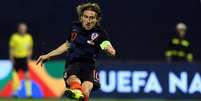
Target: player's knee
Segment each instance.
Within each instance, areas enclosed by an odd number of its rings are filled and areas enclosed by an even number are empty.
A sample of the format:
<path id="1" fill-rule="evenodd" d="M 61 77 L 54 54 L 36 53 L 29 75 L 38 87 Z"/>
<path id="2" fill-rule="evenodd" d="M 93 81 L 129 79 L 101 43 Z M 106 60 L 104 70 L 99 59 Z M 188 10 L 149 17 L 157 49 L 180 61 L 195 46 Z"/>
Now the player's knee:
<path id="1" fill-rule="evenodd" d="M 71 75 L 66 81 L 69 85 L 71 82 L 77 82 L 81 84 L 81 82 L 79 78 L 75 75 Z"/>
<path id="2" fill-rule="evenodd" d="M 84 81 L 83 84 L 83 86 L 85 86 L 89 88 L 92 88 L 93 87 L 93 83 L 90 81 Z"/>

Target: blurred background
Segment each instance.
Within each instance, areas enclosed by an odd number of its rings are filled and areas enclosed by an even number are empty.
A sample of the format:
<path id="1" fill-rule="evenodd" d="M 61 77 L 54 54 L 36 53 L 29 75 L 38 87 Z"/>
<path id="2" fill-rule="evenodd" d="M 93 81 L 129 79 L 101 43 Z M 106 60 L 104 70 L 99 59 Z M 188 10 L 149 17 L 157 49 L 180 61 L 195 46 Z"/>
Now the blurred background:
<path id="1" fill-rule="evenodd" d="M 171 99 L 175 100 L 190 99 L 201 100 L 201 48 L 200 44 L 201 32 L 201 0 L 123 0 L 89 0 L 89 2 L 95 2 L 101 5 L 103 15 L 101 25 L 106 29 L 112 43 L 117 50 L 117 56 L 114 58 L 101 54 L 98 61 L 100 73 L 101 89 L 92 94 L 93 97 L 99 99 L 110 99 L 106 101 L 119 101 L 115 98 L 120 98 L 124 101 L 138 99 L 146 99 L 146 101 L 153 99 L 162 99 L 167 100 Z M 70 26 L 73 20 L 78 20 L 75 7 L 87 1 L 85 0 L 1 0 L 0 3 L 0 73 L 0 99 L 3 100 L 9 98 L 26 98 L 25 82 L 24 78 L 26 74 L 21 71 L 18 72 L 21 84 L 21 88 L 17 90 L 17 95 L 13 97 L 12 88 L 12 61 L 10 61 L 9 50 L 9 42 L 13 33 L 17 31 L 17 25 L 21 22 L 26 22 L 27 28 L 33 39 L 33 51 L 32 60 L 29 64 L 30 77 L 31 81 L 31 98 L 56 98 L 62 98 L 65 88 L 62 76 L 63 78 L 64 63 L 65 55 L 59 56 L 48 62 L 43 66 L 47 68 L 36 68 L 34 59 L 35 60 L 42 54 L 44 54 L 56 48 L 61 44 L 66 41 Z M 57 72 L 55 72 L 55 68 L 58 68 Z M 184 36 L 180 37 L 182 33 Z"/>

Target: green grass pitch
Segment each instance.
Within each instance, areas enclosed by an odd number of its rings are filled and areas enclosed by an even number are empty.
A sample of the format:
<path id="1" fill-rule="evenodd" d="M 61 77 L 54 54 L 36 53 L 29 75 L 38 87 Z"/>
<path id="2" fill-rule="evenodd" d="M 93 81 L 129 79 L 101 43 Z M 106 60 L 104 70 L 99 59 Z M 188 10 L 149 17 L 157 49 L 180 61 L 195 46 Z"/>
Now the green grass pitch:
<path id="1" fill-rule="evenodd" d="M 199 100 L 170 100 L 156 99 L 91 99 L 88 101 L 201 101 L 201 99 Z M 10 99 L 0 98 L 0 101 L 75 101 L 77 100 L 63 99 Z"/>

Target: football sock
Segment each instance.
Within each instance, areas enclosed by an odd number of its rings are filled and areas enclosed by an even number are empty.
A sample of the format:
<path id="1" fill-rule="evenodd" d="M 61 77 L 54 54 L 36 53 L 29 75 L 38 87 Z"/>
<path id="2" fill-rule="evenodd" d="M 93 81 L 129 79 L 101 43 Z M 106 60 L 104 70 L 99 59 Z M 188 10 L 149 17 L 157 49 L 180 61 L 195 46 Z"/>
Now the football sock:
<path id="1" fill-rule="evenodd" d="M 73 82 L 71 82 L 70 85 L 70 89 L 78 89 L 82 91 L 82 89 L 81 84 L 75 81 Z"/>
<path id="2" fill-rule="evenodd" d="M 15 92 L 19 89 L 17 88 L 21 88 L 19 87 L 21 86 L 19 77 L 16 71 L 13 71 L 12 73 L 12 77 L 13 81 L 12 86 L 13 93 L 17 93 Z"/>
<path id="3" fill-rule="evenodd" d="M 84 99 L 84 101 L 88 101 L 88 96 L 85 96 Z"/>
<path id="4" fill-rule="evenodd" d="M 31 81 L 29 80 L 25 80 L 25 84 L 26 96 L 29 97 L 31 96 L 31 90 L 32 92 L 31 87 Z"/>

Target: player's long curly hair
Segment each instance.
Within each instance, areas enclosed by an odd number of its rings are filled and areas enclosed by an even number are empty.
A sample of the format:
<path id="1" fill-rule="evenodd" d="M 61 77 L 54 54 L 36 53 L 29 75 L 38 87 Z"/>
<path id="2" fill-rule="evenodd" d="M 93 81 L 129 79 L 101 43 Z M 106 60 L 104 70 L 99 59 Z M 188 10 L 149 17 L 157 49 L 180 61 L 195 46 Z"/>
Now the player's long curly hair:
<path id="1" fill-rule="evenodd" d="M 101 11 L 101 10 L 100 6 L 96 3 L 83 3 L 85 4 L 78 5 L 76 9 L 77 9 L 77 11 L 79 18 L 80 19 L 83 14 L 84 11 L 86 10 L 90 10 L 96 12 L 97 14 L 98 23 L 99 23 L 101 19 L 101 14 L 102 16 Z"/>

